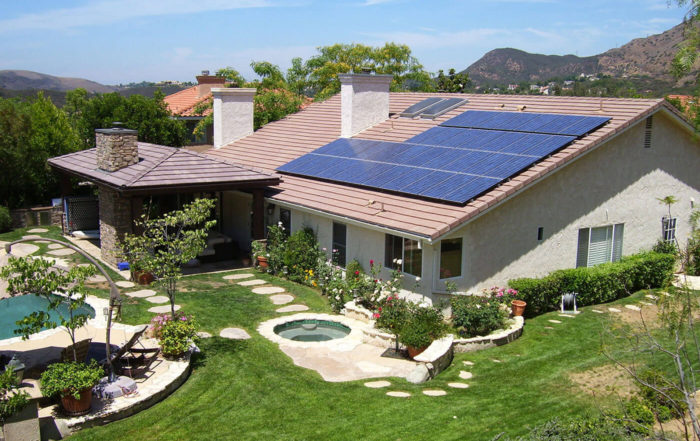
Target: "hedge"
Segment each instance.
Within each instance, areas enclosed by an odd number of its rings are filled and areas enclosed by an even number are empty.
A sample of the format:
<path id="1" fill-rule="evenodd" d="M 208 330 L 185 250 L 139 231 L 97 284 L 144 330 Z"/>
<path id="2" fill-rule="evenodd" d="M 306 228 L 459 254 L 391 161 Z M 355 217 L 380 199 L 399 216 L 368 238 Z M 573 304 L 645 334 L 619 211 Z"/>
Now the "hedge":
<path id="1" fill-rule="evenodd" d="M 577 292 L 577 306 L 582 306 L 609 302 L 626 296 L 638 290 L 665 286 L 671 279 L 676 261 L 673 255 L 651 252 L 646 252 L 622 258 L 619 262 L 601 264 L 592 267 L 558 270 L 542 278 L 522 278 L 510 280 L 508 284 L 511 288 L 518 290 L 520 298 L 527 302 L 526 315 L 531 316 L 559 308 L 562 294 L 568 292 Z"/>

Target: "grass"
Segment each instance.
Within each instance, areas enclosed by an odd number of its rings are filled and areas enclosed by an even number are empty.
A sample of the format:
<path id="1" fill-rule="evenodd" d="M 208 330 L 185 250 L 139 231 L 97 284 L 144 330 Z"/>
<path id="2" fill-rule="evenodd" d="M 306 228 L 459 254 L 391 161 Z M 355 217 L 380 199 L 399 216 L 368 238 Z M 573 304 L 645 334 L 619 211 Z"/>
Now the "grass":
<path id="1" fill-rule="evenodd" d="M 428 384 L 413 385 L 400 378 L 389 378 L 391 389 L 413 393 L 410 399 L 385 397 L 386 390 L 365 388 L 362 382 L 326 383 L 315 371 L 298 367 L 272 343 L 256 333 L 258 323 L 278 315 L 275 306 L 265 298 L 222 278 L 223 273 L 185 277 L 179 281 L 176 303 L 182 305 L 183 312 L 196 315 L 203 330 L 216 335 L 224 327 L 243 327 L 253 337 L 246 341 L 232 341 L 216 337 L 200 341 L 201 354 L 194 359 L 192 374 L 185 384 L 160 403 L 129 418 L 102 426 L 83 430 L 70 438 L 74 440 L 118 439 L 123 440 L 228 440 L 424 440 L 488 440 L 503 432 L 510 437 L 520 435 L 556 416 L 573 416 L 595 411 L 614 400 L 586 395 L 569 378 L 569 374 L 610 363 L 601 353 L 601 331 L 606 325 L 607 315 L 591 313 L 588 306 L 573 320 L 551 313 L 527 320 L 522 337 L 508 345 L 468 354 L 457 354 L 451 366 Z M 286 289 L 314 311 L 330 312 L 327 302 L 314 290 L 263 274 L 256 275 Z M 132 324 L 145 323 L 153 316 L 146 310 L 153 305 L 142 299 L 132 299 L 125 296 L 122 322 Z M 467 390 L 449 389 L 447 382 L 458 381 L 461 369 L 474 373 Z M 426 397 L 420 391 L 433 388 L 445 389 L 449 395 L 441 397 Z M 646 291 L 616 302 L 620 305 L 640 300 Z M 106 290 L 92 290 L 96 295 L 107 296 Z M 463 366 L 465 359 L 474 362 L 474 366 Z M 558 319 L 562 324 L 551 324 L 549 319 Z"/>

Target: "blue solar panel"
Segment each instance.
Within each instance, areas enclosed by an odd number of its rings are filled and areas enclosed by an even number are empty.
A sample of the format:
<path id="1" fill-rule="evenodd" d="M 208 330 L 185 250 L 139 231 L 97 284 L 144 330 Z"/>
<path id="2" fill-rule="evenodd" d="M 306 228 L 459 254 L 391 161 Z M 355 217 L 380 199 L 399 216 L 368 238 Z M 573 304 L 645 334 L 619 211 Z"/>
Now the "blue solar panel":
<path id="1" fill-rule="evenodd" d="M 441 124 L 445 127 L 455 127 L 526 132 L 575 136 L 579 137 L 589 133 L 609 121 L 610 117 L 554 114 L 546 114 L 515 112 L 481 111 L 469 110 Z"/>

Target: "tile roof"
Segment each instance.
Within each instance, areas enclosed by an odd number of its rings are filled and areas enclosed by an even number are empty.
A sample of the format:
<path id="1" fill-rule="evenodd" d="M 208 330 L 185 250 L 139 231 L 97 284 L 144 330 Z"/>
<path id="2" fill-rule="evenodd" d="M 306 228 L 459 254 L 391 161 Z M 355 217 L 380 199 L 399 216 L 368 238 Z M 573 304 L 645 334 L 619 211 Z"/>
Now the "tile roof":
<path id="1" fill-rule="evenodd" d="M 525 106 L 525 112 L 580 114 L 612 117 L 610 123 L 571 144 L 552 156 L 541 161 L 463 206 L 454 205 L 306 178 L 284 175 L 276 193 L 270 199 L 364 222 L 434 240 L 454 229 L 523 188 L 596 146 L 662 107 L 679 114 L 661 99 L 633 99 L 539 96 L 403 93 L 390 93 L 390 118 L 358 134 L 358 138 L 392 141 L 403 141 L 469 109 L 486 110 L 517 111 L 518 106 Z M 246 166 L 255 167 L 271 172 L 277 167 L 340 137 L 341 96 L 337 95 L 324 102 L 315 103 L 304 110 L 263 127 L 251 135 L 216 150 L 209 150 L 206 154 Z M 397 114 L 411 105 L 431 96 L 452 96 L 469 99 L 468 103 L 433 120 L 400 118 Z"/>
<path id="2" fill-rule="evenodd" d="M 205 116 L 212 112 L 211 108 L 206 109 L 201 113 L 196 113 L 195 108 L 197 105 L 210 99 L 213 95 L 209 92 L 200 97 L 199 94 L 199 84 L 164 97 L 164 101 L 173 115 L 182 116 Z"/>
<path id="3" fill-rule="evenodd" d="M 279 180 L 277 176 L 226 162 L 213 157 L 182 149 L 138 142 L 140 162 L 113 172 L 107 172 L 97 168 L 96 149 L 89 149 L 49 159 L 49 164 L 54 167 L 96 183 L 100 183 L 124 192 L 145 192 L 159 190 L 174 192 L 179 189 L 214 187 L 221 190 L 251 186 L 259 187 L 276 184 Z"/>

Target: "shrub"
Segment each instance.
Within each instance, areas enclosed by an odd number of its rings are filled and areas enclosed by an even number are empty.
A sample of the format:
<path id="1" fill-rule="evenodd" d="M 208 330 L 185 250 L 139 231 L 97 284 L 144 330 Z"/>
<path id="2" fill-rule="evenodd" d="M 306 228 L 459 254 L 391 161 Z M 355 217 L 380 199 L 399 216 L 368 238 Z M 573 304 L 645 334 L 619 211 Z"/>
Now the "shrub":
<path id="1" fill-rule="evenodd" d="M 669 381 L 663 373 L 656 370 L 649 369 L 641 373 L 639 382 L 640 394 L 644 402 L 656 416 L 660 422 L 664 422 L 674 418 L 680 418 L 687 412 L 687 404 L 685 403 L 683 393 Z"/>
<path id="2" fill-rule="evenodd" d="M 678 251 L 674 242 L 664 241 L 666 240 L 659 239 L 656 244 L 652 247 L 652 251 L 659 253 L 677 255 Z"/>
<path id="3" fill-rule="evenodd" d="M 520 441 L 590 441 L 613 440 L 640 441 L 645 439 L 643 435 L 635 431 L 634 428 L 617 419 L 603 416 L 594 417 L 592 416 L 584 416 L 573 419 L 567 420 L 556 418 L 541 425 L 532 430 L 528 435 L 517 438 Z"/>
<path id="4" fill-rule="evenodd" d="M 196 337 L 197 325 L 193 316 L 177 315 L 173 319 L 164 321 L 159 329 L 157 337 L 163 354 L 170 357 L 178 357 L 184 354 L 188 349 L 191 343 Z"/>
<path id="5" fill-rule="evenodd" d="M 578 292 L 577 303 L 580 306 L 609 302 L 628 295 L 639 290 L 664 286 L 670 281 L 675 265 L 675 259 L 672 255 L 653 252 L 646 252 L 626 257 L 619 262 L 602 264 L 591 267 L 559 270 L 539 279 L 527 278 L 509 280 L 509 286 L 519 291 L 519 297 L 527 302 L 527 315 L 531 316 L 558 308 L 563 292 Z"/>
<path id="6" fill-rule="evenodd" d="M 41 390 L 44 396 L 64 396 L 71 395 L 76 399 L 80 399 L 80 392 L 96 385 L 104 374 L 103 370 L 94 359 L 90 364 L 79 362 L 67 362 L 55 363 L 48 366 L 47 370 L 42 373 L 40 380 L 41 386 Z"/>
<path id="7" fill-rule="evenodd" d="M 501 302 L 492 297 L 469 295 L 452 296 L 450 300 L 452 308 L 452 321 L 458 332 L 462 336 L 467 337 L 471 337 L 487 335 L 494 331 L 505 327 L 508 312 Z"/>
<path id="8" fill-rule="evenodd" d="M 22 409 L 29 403 L 29 396 L 26 392 L 17 390 L 19 383 L 17 377 L 12 369 L 5 369 L 0 375 L 0 425 L 4 423 L 5 419 Z"/>
<path id="9" fill-rule="evenodd" d="M 12 219 L 8 208 L 0 205 L 0 234 L 12 230 Z"/>
<path id="10" fill-rule="evenodd" d="M 397 335 L 401 329 L 405 321 L 409 310 L 409 306 L 407 301 L 394 295 L 390 295 L 378 301 L 377 307 L 373 316 L 377 327 L 393 334 Z"/>
<path id="11" fill-rule="evenodd" d="M 313 270 L 316 266 L 321 253 L 314 231 L 307 227 L 290 235 L 286 242 L 283 252 L 283 263 L 287 270 L 287 274 L 290 280 L 302 283 L 304 282 L 309 270 Z M 272 250 L 270 250 L 271 255 L 272 257 Z"/>
<path id="12" fill-rule="evenodd" d="M 398 337 L 400 343 L 406 346 L 417 348 L 424 348 L 430 345 L 433 341 L 443 337 L 448 333 L 448 327 L 444 320 L 440 310 L 432 306 L 420 305 L 409 302 L 404 322 L 400 325 Z"/>

